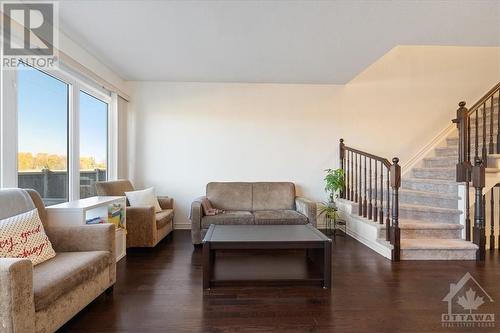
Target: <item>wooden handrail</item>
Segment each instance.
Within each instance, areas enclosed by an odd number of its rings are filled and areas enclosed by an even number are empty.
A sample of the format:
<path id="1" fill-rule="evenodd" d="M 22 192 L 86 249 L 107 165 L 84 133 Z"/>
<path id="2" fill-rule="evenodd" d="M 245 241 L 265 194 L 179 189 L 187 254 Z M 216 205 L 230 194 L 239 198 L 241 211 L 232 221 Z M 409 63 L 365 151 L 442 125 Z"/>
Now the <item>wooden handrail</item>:
<path id="1" fill-rule="evenodd" d="M 392 164 L 390 163 L 388 159 L 380 157 L 376 155 L 359 150 L 351 147 L 345 146 L 344 145 L 344 149 L 348 151 L 351 151 L 355 153 L 360 155 L 365 156 L 374 160 L 376 160 L 383 163 L 387 168 L 390 168 Z"/>
<path id="2" fill-rule="evenodd" d="M 488 159 L 489 155 L 500 153 L 500 81 L 474 104 L 471 108 L 467 110 L 465 101 L 460 102 L 456 114 L 456 118 L 451 121 L 457 125 L 459 136 L 458 159 L 456 166 L 456 181 L 465 184 L 465 210 L 464 215 L 466 235 L 466 241 L 473 241 L 478 247 L 476 259 L 480 261 L 484 261 L 486 240 L 485 233 L 486 216 L 485 199 L 483 195 L 483 189 L 485 185 L 485 171 L 488 165 Z M 475 195 L 474 210 L 474 218 L 473 229 L 471 223 L 470 199 L 471 186 L 474 190 Z M 494 215 L 490 212 L 490 219 L 493 224 Z M 494 239 L 492 234 L 489 239 Z M 489 116 L 489 124 L 486 122 Z M 497 102 L 495 107 L 495 98 Z M 493 125 L 496 120 L 497 124 Z"/>
<path id="3" fill-rule="evenodd" d="M 476 110 L 476 109 L 482 105 L 484 105 L 488 99 L 489 99 L 496 93 L 500 90 L 500 82 L 499 82 L 492 88 L 482 97 L 471 107 L 469 109 L 469 116 L 473 114 Z"/>
<path id="4" fill-rule="evenodd" d="M 390 242 L 393 246 L 392 253 L 392 261 L 400 261 L 400 240 L 399 217 L 399 190 L 401 182 L 401 170 L 398 157 L 393 158 L 392 163 L 387 159 L 361 150 L 346 146 L 343 139 L 340 139 L 339 150 L 339 154 L 340 166 L 344 173 L 344 187 L 340 193 L 342 198 L 349 200 L 358 204 L 358 215 L 383 225 L 385 222 L 386 230 L 386 240 Z"/>

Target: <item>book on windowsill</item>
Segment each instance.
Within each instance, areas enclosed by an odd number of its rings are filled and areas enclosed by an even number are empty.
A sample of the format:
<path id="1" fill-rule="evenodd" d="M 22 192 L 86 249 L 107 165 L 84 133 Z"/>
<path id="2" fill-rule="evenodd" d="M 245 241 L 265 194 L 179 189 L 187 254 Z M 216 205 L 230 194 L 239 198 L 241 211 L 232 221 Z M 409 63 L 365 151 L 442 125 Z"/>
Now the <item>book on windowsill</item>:
<path id="1" fill-rule="evenodd" d="M 86 220 L 86 224 L 90 224 L 88 225 L 95 224 L 101 224 L 105 222 L 101 217 L 97 217 L 89 219 Z"/>

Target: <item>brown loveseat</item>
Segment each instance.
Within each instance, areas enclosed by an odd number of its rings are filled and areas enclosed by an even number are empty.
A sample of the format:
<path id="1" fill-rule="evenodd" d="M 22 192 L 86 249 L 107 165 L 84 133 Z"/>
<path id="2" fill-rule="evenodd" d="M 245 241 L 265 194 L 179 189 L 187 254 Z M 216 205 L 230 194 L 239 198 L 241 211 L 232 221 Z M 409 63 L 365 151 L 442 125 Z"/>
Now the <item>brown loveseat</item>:
<path id="1" fill-rule="evenodd" d="M 154 247 L 173 230 L 173 220 L 174 216 L 173 203 L 173 199 L 168 197 L 158 197 L 159 204 L 162 210 L 156 213 L 153 206 L 135 207 L 127 206 L 126 211 L 127 247 Z M 117 180 L 116 181 L 96 182 L 96 193 L 101 196 L 125 196 L 125 192 L 134 191 L 134 188 L 129 180 Z"/>
<path id="2" fill-rule="evenodd" d="M 37 208 L 42 223 L 56 253 L 55 257 L 33 267 L 32 262 L 25 258 L 0 258 L 0 332 L 17 333 L 54 332 L 97 297 L 106 290 L 110 291 L 116 280 L 115 245 L 115 226 L 111 224 L 89 225 L 58 227 L 50 227 L 44 205 L 38 193 L 32 190 L 4 189 L 0 191 L 0 220 L 21 214 Z"/>
<path id="3" fill-rule="evenodd" d="M 193 244 L 200 244 L 210 224 L 220 225 L 225 224 L 305 224 L 310 223 L 316 226 L 316 203 L 301 197 L 296 197 L 295 184 L 288 182 L 210 182 L 206 188 L 206 196 L 214 207 L 225 211 L 225 213 L 212 216 L 204 216 L 201 204 L 203 197 L 194 201 L 191 206 L 191 232 Z"/>

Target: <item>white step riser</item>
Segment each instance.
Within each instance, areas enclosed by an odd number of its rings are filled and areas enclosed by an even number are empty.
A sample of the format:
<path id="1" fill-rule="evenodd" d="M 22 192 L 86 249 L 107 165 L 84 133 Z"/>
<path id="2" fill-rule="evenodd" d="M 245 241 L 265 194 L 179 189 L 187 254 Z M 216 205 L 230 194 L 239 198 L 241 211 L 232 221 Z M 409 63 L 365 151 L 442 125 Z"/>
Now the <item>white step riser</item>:
<path id="1" fill-rule="evenodd" d="M 458 145 L 454 145 L 456 146 L 440 147 L 439 147 L 434 150 L 435 154 L 435 156 L 454 156 L 457 160 L 458 158 Z"/>
<path id="2" fill-rule="evenodd" d="M 412 172 L 414 178 L 430 179 L 441 180 L 448 180 L 452 181 L 456 179 L 456 170 L 454 169 L 445 169 L 441 170 L 437 169 L 419 168 L 414 168 Z"/>
<path id="3" fill-rule="evenodd" d="M 416 182 L 409 180 L 402 180 L 402 188 L 410 189 L 411 190 L 426 191 L 438 193 L 458 193 L 458 184 L 453 182 L 447 183 L 437 184 L 421 182 Z"/>
<path id="4" fill-rule="evenodd" d="M 459 218 L 460 214 L 456 213 L 438 212 L 430 210 L 426 211 L 420 211 L 402 207 L 400 207 L 399 214 L 400 219 L 419 220 L 430 222 L 451 223 L 459 223 Z"/>
<path id="5" fill-rule="evenodd" d="M 401 192 L 399 199 L 401 204 L 406 204 L 427 206 L 434 207 L 450 208 L 455 209 L 458 207 L 458 199 L 446 198 L 441 198 L 433 196 L 426 196 L 421 194 L 415 195 L 417 194 Z"/>
<path id="6" fill-rule="evenodd" d="M 461 239 L 461 230 L 439 229 L 400 229 L 401 233 L 401 238 L 404 239 Z M 379 232 L 379 238 L 385 239 L 385 228 L 381 228 Z"/>
<path id="7" fill-rule="evenodd" d="M 476 256 L 476 250 L 442 250 L 428 249 L 422 250 L 418 249 L 401 249 L 401 260 L 475 260 Z"/>
<path id="8" fill-rule="evenodd" d="M 457 147 L 457 152 L 458 150 L 459 138 L 457 137 L 451 137 L 446 139 L 447 145 L 449 147 Z M 479 136 L 478 141 L 478 149 L 482 149 L 483 146 L 482 141 L 483 143 L 482 136 Z M 471 138 L 471 149 L 472 151 L 475 147 L 475 139 L 472 135 Z M 493 138 L 494 149 L 496 149 L 496 134 Z M 487 136 L 486 139 L 486 147 L 489 148 L 489 136 Z"/>
<path id="9" fill-rule="evenodd" d="M 458 206 L 458 197 L 456 198 L 437 197 L 434 195 L 425 195 L 425 193 L 420 193 L 406 192 L 402 189 L 399 193 L 399 200 L 400 204 L 421 205 L 423 206 L 438 207 L 456 209 Z M 384 200 L 382 206 L 385 212 L 387 197 L 387 195 L 384 191 Z M 380 210 L 381 205 L 380 200 L 380 192 L 378 192 L 377 201 L 377 206 Z M 372 206 L 375 207 L 375 192 L 373 192 Z M 370 202 L 368 196 L 367 198 L 367 206 Z"/>
<path id="10" fill-rule="evenodd" d="M 458 161 L 458 156 L 454 155 L 448 158 L 444 159 L 424 159 L 424 167 L 433 168 L 439 168 L 443 167 L 446 168 L 450 168 L 455 167 Z"/>

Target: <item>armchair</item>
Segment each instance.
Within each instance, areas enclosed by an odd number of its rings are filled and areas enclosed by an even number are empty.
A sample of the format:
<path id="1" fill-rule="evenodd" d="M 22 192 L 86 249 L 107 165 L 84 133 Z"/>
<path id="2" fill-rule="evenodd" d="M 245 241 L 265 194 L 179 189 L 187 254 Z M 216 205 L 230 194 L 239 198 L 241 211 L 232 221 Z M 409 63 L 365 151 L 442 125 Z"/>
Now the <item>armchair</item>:
<path id="1" fill-rule="evenodd" d="M 8 258 L 0 258 L 0 331 L 9 333 L 20 332 L 54 332 L 97 297 L 105 291 L 111 292 L 116 279 L 115 246 L 115 226 L 110 224 L 82 226 L 49 227 L 44 205 L 38 193 L 32 190 L 6 189 L 0 191 L 0 219 L 20 214 L 37 208 L 45 230 L 56 252 L 55 257 L 33 267 L 30 259 Z"/>
<path id="2" fill-rule="evenodd" d="M 127 223 L 127 247 L 154 247 L 173 230 L 174 207 L 174 202 L 172 198 L 166 197 L 157 197 L 162 211 L 155 213 L 154 206 L 144 206 L 126 207 Z M 134 191 L 134 188 L 129 180 L 118 180 L 116 181 L 96 182 L 96 193 L 101 196 L 125 196 L 125 192 Z"/>

